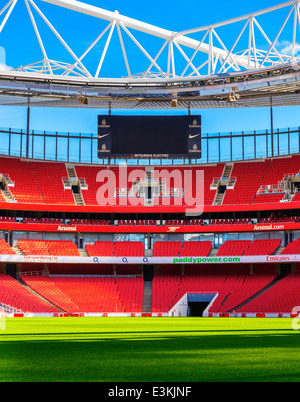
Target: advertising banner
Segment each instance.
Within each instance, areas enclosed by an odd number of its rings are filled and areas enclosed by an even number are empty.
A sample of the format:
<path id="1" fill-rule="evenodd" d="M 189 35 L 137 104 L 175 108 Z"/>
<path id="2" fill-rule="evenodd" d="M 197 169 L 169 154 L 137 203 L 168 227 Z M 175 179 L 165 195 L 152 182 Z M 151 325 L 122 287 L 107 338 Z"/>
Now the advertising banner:
<path id="1" fill-rule="evenodd" d="M 233 264 L 266 263 L 287 263 L 300 262 L 300 255 L 282 255 L 260 256 L 243 256 L 201 257 L 197 256 L 191 257 L 112 257 L 79 257 L 45 256 L 40 256 L 0 255 L 0 262 L 15 263 L 41 263 L 76 264 L 115 264 L 120 265 L 125 264 L 148 265 L 163 264 L 172 264 L 176 265 L 181 264 Z"/>

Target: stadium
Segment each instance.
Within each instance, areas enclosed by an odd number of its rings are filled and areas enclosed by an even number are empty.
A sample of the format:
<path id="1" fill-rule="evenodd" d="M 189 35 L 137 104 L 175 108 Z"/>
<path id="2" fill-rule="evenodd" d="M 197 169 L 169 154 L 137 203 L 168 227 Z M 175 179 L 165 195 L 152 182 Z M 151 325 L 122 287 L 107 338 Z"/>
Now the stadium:
<path id="1" fill-rule="evenodd" d="M 300 80 L 300 1 L 289 1 L 237 17 L 231 9 L 231 19 L 189 29 L 176 32 L 89 4 L 72 0 L 0 0 L 0 51 L 5 48 L 7 60 L 0 60 L 0 262 L 0 313 L 1 381 L 190 382 L 213 381 L 299 381 L 297 329 L 300 307 L 300 127 L 281 128 L 274 126 L 274 112 L 290 106 L 299 116 Z M 234 132 L 204 133 L 204 111 L 224 110 L 232 113 L 253 108 L 269 110 L 270 127 Z M 66 113 L 94 112 L 94 133 L 72 132 L 73 126 L 64 131 L 58 126 L 55 132 L 43 127 L 31 129 L 32 116 L 44 109 L 48 113 L 57 108 Z M 152 388 L 152 396 L 189 397 L 191 390 Z M 26 111 L 26 124 L 16 129 L 14 114 L 5 127 L 7 109 Z M 22 44 L 16 52 L 15 38 L 21 33 Z M 128 396 L 117 390 L 108 396 Z M 58 26 L 64 21 L 71 21 L 67 28 Z M 94 35 L 88 43 L 85 36 L 86 32 Z"/>

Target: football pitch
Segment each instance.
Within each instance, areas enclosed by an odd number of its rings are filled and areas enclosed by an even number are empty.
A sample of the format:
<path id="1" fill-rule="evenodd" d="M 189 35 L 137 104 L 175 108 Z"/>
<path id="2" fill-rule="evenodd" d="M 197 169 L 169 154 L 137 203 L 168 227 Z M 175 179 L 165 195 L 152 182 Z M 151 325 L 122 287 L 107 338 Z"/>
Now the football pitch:
<path id="1" fill-rule="evenodd" d="M 235 318 L 71 318 L 5 318 L 5 326 L 0 332 L 0 382 L 154 382 L 262 382 L 298 382 L 300 378 L 300 332 L 292 329 L 292 319 Z"/>

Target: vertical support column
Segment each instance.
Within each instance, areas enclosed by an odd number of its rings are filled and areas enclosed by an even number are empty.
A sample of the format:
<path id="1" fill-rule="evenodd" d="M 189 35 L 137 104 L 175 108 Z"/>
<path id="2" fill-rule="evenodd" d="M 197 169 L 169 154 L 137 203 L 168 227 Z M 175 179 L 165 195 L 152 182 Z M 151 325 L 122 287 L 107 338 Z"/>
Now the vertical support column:
<path id="1" fill-rule="evenodd" d="M 271 155 L 273 158 L 274 154 L 274 134 L 273 117 L 273 107 L 272 96 L 271 99 L 271 105 L 270 112 L 271 128 Z M 278 144 L 279 142 L 279 137 L 278 139 Z"/>
<path id="2" fill-rule="evenodd" d="M 44 161 L 46 158 L 46 131 L 44 131 L 44 136 L 43 134 L 44 142 L 44 149 L 43 153 L 44 157 Z"/>
<path id="3" fill-rule="evenodd" d="M 8 153 L 10 156 L 11 152 L 11 128 L 9 128 L 9 146 Z"/>
<path id="4" fill-rule="evenodd" d="M 69 136 L 70 138 L 70 134 L 68 131 L 67 144 L 67 162 L 69 162 L 70 158 L 69 159 L 70 147 L 70 140 Z"/>
<path id="5" fill-rule="evenodd" d="M 245 146 L 244 131 L 242 131 L 242 159 L 244 162 L 245 158 Z"/>
<path id="6" fill-rule="evenodd" d="M 81 163 L 81 149 L 82 139 L 81 138 L 82 134 L 80 132 L 79 137 L 79 163 Z"/>
<path id="7" fill-rule="evenodd" d="M 91 165 L 93 162 L 93 134 L 91 134 Z"/>
<path id="8" fill-rule="evenodd" d="M 29 158 L 29 138 L 30 122 L 30 99 L 28 95 L 28 99 L 27 116 L 27 128 L 26 151 L 26 158 Z"/>
<path id="9" fill-rule="evenodd" d="M 209 142 L 208 133 L 207 136 L 207 163 L 209 163 Z"/>
<path id="10" fill-rule="evenodd" d="M 20 157 L 24 156 L 23 155 L 22 153 L 23 149 L 23 129 L 21 129 L 20 145 Z"/>
<path id="11" fill-rule="evenodd" d="M 32 137 L 31 152 L 31 157 L 34 158 L 34 130 L 32 130 Z"/>
<path id="12" fill-rule="evenodd" d="M 55 139 L 56 140 L 55 145 L 55 161 L 59 160 L 58 159 L 58 132 L 56 132 Z"/>

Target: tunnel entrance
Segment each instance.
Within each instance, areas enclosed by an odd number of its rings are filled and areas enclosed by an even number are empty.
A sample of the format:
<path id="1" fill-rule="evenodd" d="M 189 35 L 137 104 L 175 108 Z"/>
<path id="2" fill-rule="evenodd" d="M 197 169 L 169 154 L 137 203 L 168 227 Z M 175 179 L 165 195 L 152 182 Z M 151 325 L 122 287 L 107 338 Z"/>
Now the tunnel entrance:
<path id="1" fill-rule="evenodd" d="M 216 294 L 210 293 L 201 293 L 197 294 L 187 294 L 188 313 L 187 315 L 191 317 L 203 317 L 204 312 L 206 311 L 208 307 L 216 296 Z"/>
<path id="2" fill-rule="evenodd" d="M 189 316 L 192 317 L 203 317 L 203 314 L 209 304 L 209 302 L 190 302 L 188 303 L 189 309 Z"/>

